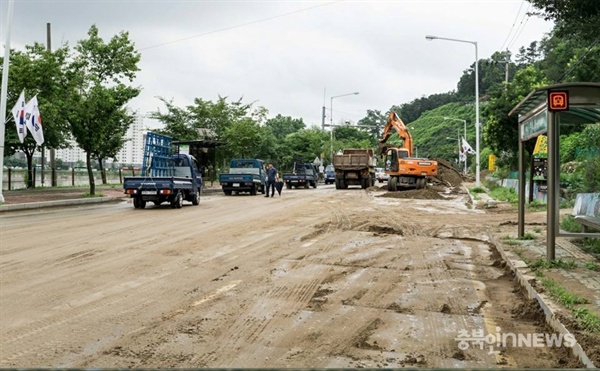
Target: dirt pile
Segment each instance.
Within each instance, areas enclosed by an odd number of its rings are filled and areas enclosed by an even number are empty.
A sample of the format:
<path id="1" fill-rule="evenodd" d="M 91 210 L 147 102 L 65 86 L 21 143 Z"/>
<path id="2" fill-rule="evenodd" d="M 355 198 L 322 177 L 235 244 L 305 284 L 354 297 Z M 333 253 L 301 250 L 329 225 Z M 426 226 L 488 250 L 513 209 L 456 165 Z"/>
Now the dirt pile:
<path id="1" fill-rule="evenodd" d="M 432 181 L 444 184 L 448 186 L 457 187 L 461 185 L 463 181 L 463 177 L 447 160 L 441 159 L 435 159 L 438 163 L 438 175 Z"/>
<path id="2" fill-rule="evenodd" d="M 384 194 L 376 196 L 377 197 L 391 198 L 414 199 L 431 199 L 429 200 L 437 199 L 444 199 L 444 197 L 434 190 L 426 188 L 427 189 L 419 189 L 403 190 L 395 192 L 388 192 Z"/>

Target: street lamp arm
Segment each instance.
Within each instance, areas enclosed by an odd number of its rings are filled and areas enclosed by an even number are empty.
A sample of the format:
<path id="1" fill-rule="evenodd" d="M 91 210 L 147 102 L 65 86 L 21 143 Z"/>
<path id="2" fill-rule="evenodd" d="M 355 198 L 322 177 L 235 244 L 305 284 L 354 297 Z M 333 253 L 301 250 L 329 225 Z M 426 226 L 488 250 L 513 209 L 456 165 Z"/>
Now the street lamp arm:
<path id="1" fill-rule="evenodd" d="M 477 41 L 464 40 L 460 39 L 448 38 L 429 35 L 428 35 L 427 34 L 426 39 L 431 41 L 436 39 L 443 40 L 459 42 L 468 43 L 475 45 L 477 45 Z"/>

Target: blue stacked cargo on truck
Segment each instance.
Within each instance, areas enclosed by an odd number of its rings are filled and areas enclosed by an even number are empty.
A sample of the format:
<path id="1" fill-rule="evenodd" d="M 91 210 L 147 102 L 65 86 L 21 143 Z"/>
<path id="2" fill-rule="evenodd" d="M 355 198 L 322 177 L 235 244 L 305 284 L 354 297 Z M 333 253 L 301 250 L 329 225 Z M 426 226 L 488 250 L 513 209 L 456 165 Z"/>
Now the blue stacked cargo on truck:
<path id="1" fill-rule="evenodd" d="M 199 205 L 202 187 L 202 180 L 197 161 L 193 156 L 186 154 L 171 154 L 171 137 L 149 132 L 147 132 L 145 141 L 142 176 L 132 177 L 125 177 L 123 181 L 124 193 L 130 196 L 133 200 L 133 207 L 142 209 L 146 207 L 147 202 L 153 202 L 156 206 L 164 202 L 169 202 L 172 208 L 182 208 L 184 200 L 189 201 L 194 205 Z"/>

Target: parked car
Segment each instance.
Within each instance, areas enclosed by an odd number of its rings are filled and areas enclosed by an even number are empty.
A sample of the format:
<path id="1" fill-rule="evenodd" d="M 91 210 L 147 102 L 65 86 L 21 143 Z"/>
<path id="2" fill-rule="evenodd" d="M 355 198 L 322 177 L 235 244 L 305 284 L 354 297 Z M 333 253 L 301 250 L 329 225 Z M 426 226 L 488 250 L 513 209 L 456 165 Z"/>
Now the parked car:
<path id="1" fill-rule="evenodd" d="M 385 173 L 384 169 L 382 168 L 376 168 L 376 178 L 380 184 L 381 183 L 382 183 L 389 180 L 389 175 Z"/>

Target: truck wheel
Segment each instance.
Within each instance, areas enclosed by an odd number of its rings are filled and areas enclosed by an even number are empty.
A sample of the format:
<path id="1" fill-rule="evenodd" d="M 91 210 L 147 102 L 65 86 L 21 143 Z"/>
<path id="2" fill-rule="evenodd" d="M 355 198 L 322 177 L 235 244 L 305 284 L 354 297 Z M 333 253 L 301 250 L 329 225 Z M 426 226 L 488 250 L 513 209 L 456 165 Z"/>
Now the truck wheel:
<path id="1" fill-rule="evenodd" d="M 396 177 L 391 177 L 389 181 L 388 182 L 388 190 L 394 192 L 398 191 L 397 190 L 397 184 L 398 178 Z"/>
<path id="2" fill-rule="evenodd" d="M 250 194 L 254 196 L 257 195 L 257 190 L 255 185 L 253 185 L 250 191 Z"/>
<path id="3" fill-rule="evenodd" d="M 224 194 L 227 196 L 230 196 L 232 193 L 232 191 L 230 190 L 224 190 Z"/>
<path id="4" fill-rule="evenodd" d="M 286 189 L 291 189 L 292 187 L 293 186 L 289 183 L 286 183 Z"/>
<path id="5" fill-rule="evenodd" d="M 193 197 L 192 202 L 193 205 L 195 206 L 199 205 L 200 201 L 200 189 L 198 189 Z"/>
<path id="6" fill-rule="evenodd" d="M 305 182 L 304 187 L 306 189 L 310 188 L 309 187 L 309 182 Z"/>
<path id="7" fill-rule="evenodd" d="M 363 189 L 367 189 L 369 185 L 368 185 L 370 182 L 371 181 L 367 178 L 362 178 L 361 181 L 361 188 Z"/>
<path id="8" fill-rule="evenodd" d="M 375 186 L 375 179 L 374 177 L 370 177 L 371 182 L 370 186 Z"/>
<path id="9" fill-rule="evenodd" d="M 134 197 L 133 200 L 133 204 L 134 208 L 138 209 L 139 207 L 139 199 L 138 197 Z"/>
<path id="10" fill-rule="evenodd" d="M 317 188 L 317 181 L 314 181 L 312 184 L 313 189 L 314 188 Z"/>
<path id="11" fill-rule="evenodd" d="M 146 206 L 146 201 L 142 199 L 140 199 L 138 204 L 140 209 L 144 209 Z"/>
<path id="12" fill-rule="evenodd" d="M 176 196 L 170 204 L 171 206 L 171 208 L 181 208 L 183 203 L 183 199 L 180 192 L 177 192 Z"/>

